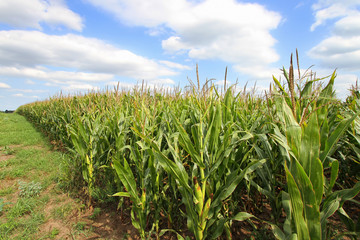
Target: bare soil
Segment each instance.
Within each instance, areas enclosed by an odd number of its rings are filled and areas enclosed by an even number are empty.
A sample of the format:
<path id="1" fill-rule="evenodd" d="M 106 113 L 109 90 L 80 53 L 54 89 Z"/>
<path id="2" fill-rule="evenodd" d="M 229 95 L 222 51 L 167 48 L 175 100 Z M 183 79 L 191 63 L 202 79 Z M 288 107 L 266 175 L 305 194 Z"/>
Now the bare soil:
<path id="1" fill-rule="evenodd" d="M 38 234 L 39 238 L 43 236 L 50 236 L 53 231 L 58 233 L 51 239 L 76 239 L 80 240 L 91 239 L 139 239 L 136 231 L 127 218 L 124 222 L 118 212 L 114 211 L 114 212 L 109 209 L 101 209 L 101 212 L 94 216 L 94 208 L 91 206 L 89 207 L 79 202 L 79 200 L 75 199 L 64 193 L 58 193 L 55 198 L 50 199 L 45 208 L 44 211 L 46 219 L 45 223 L 40 226 Z M 62 219 L 53 215 L 55 210 L 61 208 L 61 206 L 71 206 L 71 211 Z M 43 195 L 52 191 L 56 191 L 56 186 L 53 184 L 47 188 Z"/>

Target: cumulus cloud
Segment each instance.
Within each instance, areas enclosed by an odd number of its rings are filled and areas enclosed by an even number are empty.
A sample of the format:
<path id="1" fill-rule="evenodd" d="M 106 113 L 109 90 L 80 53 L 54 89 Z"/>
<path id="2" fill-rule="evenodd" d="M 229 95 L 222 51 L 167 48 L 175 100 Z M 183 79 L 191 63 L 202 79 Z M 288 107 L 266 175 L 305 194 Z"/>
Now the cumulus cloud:
<path id="1" fill-rule="evenodd" d="M 7 89 L 11 88 L 8 84 L 0 82 L 0 88 L 7 88 Z"/>
<path id="2" fill-rule="evenodd" d="M 96 91 L 100 90 L 100 88 L 96 86 L 94 86 L 90 84 L 85 84 L 83 83 L 81 84 L 74 82 L 70 83 L 69 83 L 64 87 L 62 87 L 62 91 L 63 90 L 67 92 L 74 92 L 87 91 L 92 91 L 92 90 Z"/>
<path id="3" fill-rule="evenodd" d="M 0 67 L 0 75 L 15 77 L 37 79 L 35 80 L 54 81 L 60 81 L 58 82 L 70 80 L 84 82 L 98 82 L 111 80 L 114 76 L 112 74 L 92 73 L 81 72 L 59 71 L 53 71 L 49 69 L 42 67 L 33 68 L 25 67 Z M 28 84 L 34 84 L 34 81 L 28 80 L 25 82 Z"/>
<path id="4" fill-rule="evenodd" d="M 281 20 L 281 16 L 275 12 L 267 10 L 264 6 L 254 3 L 241 3 L 234 0 L 207 0 L 201 1 L 179 0 L 168 1 L 156 0 L 140 1 L 142 0 L 122 0 L 118 1 L 108 0 L 87 0 L 87 1 L 112 13 L 121 21 L 125 24 L 148 27 L 151 35 L 163 34 L 165 28 L 167 31 L 167 37 L 162 42 L 162 46 L 165 52 L 173 54 L 187 54 L 190 58 L 199 59 L 212 59 L 221 60 L 236 64 L 241 64 L 245 67 L 249 67 L 256 64 L 265 66 L 269 64 L 277 61 L 279 57 L 274 48 L 276 41 L 272 36 L 270 31 L 277 28 Z"/>
<path id="5" fill-rule="evenodd" d="M 358 10 L 355 8 L 360 4 L 358 0 L 344 0 L 340 1 L 336 0 L 317 0 L 319 1 L 312 5 L 312 8 L 314 12 L 315 18 L 315 22 L 312 24 L 311 29 L 313 31 L 319 26 L 326 23 L 327 20 L 331 19 L 335 19 L 341 17 L 352 15 L 358 13 Z"/>
<path id="6" fill-rule="evenodd" d="M 26 84 L 33 85 L 35 84 L 35 82 L 29 79 L 28 78 L 25 82 Z"/>
<path id="7" fill-rule="evenodd" d="M 73 30 L 80 31 L 83 29 L 83 25 L 82 20 L 80 16 L 69 9 L 66 5 L 63 0 L 2 0 L 0 4 L 0 22 L 16 27 L 28 27 L 32 28 L 41 29 L 41 22 L 53 27 L 64 26 Z"/>
<path id="8" fill-rule="evenodd" d="M 11 91 L 13 91 L 25 93 L 44 93 L 48 92 L 48 90 L 32 89 L 11 89 Z"/>
<path id="9" fill-rule="evenodd" d="M 344 17 L 337 21 L 334 26 L 333 32 L 337 35 L 339 35 L 349 37 L 356 36 L 360 36 L 360 12 L 356 12 L 356 13 Z"/>
<path id="10" fill-rule="evenodd" d="M 191 68 L 191 67 L 177 63 L 169 61 L 161 60 L 159 62 L 164 65 L 171 68 L 175 69 L 184 70 L 190 70 Z"/>
<path id="11" fill-rule="evenodd" d="M 345 100 L 347 96 L 351 95 L 349 89 L 350 91 L 351 86 L 355 86 L 358 79 L 358 76 L 354 74 L 343 73 L 339 73 L 335 81 L 334 86 L 334 87 L 336 90 L 337 97 L 343 100 Z"/>
<path id="12" fill-rule="evenodd" d="M 239 72 L 252 76 L 253 77 L 249 80 L 265 80 L 267 81 L 272 78 L 273 75 L 277 77 L 277 76 L 281 74 L 281 70 L 280 72 L 279 68 L 272 68 L 254 64 L 254 65 L 249 67 L 247 66 L 239 65 L 235 65 L 234 68 Z"/>
<path id="13" fill-rule="evenodd" d="M 324 67 L 345 69 L 352 71 L 360 71 L 360 44 L 359 46 L 360 38 L 360 12 L 358 8 L 360 4 L 359 0 L 346 0 L 342 1 L 328 0 L 321 0 L 312 6 L 315 14 L 315 23 L 311 26 L 311 30 L 313 30 L 320 25 L 325 24 L 328 19 L 337 19 L 331 29 L 332 31 L 329 37 L 324 39 L 310 50 L 308 54 L 311 58 L 319 59 Z"/>
<path id="14" fill-rule="evenodd" d="M 358 36 L 351 37 L 337 36 L 333 36 L 323 40 L 317 45 L 310 50 L 309 55 L 314 58 L 321 60 L 322 64 L 328 67 L 335 68 L 339 68 L 356 71 L 356 70 L 360 70 L 359 61 L 360 63 L 360 47 L 358 43 L 360 42 L 360 35 Z"/>
<path id="15" fill-rule="evenodd" d="M 0 70 L 11 74 L 15 74 L 43 79 L 48 78 L 65 79 L 74 78 L 81 81 L 96 81 L 97 78 L 105 80 L 111 79 L 113 75 L 121 76 L 141 80 L 150 80 L 158 78 L 162 76 L 172 76 L 178 74 L 171 67 L 176 69 L 187 68 L 184 66 L 167 61 L 160 62 L 137 55 L 127 50 L 120 49 L 103 41 L 93 38 L 88 38 L 81 36 L 72 34 L 62 35 L 50 35 L 37 31 L 29 31 L 14 30 L 10 31 L 0 31 L 0 65 L 4 66 Z M 59 68 L 73 69 L 72 72 L 64 71 L 55 71 L 43 70 L 38 66 L 51 66 Z"/>
<path id="16" fill-rule="evenodd" d="M 121 0 L 117 1 L 111 0 L 86 0 L 95 6 L 101 8 L 114 14 L 119 19 L 126 24 L 134 26 L 143 26 L 151 28 L 165 23 L 169 19 L 171 19 L 176 12 L 183 12 L 193 5 L 185 0 L 174 0 L 170 1 L 158 0 L 149 0 L 145 1 L 141 0 Z"/>
<path id="17" fill-rule="evenodd" d="M 131 90 L 135 88 L 141 88 L 142 86 L 141 84 L 137 83 L 123 82 L 119 82 L 114 81 L 106 83 L 108 88 L 109 87 L 114 89 L 116 89 L 119 87 L 120 92 L 122 90 L 128 91 Z M 166 84 L 160 84 L 157 82 L 148 82 L 143 86 L 148 90 L 154 90 L 159 91 L 170 92 L 174 90 L 174 87 Z"/>

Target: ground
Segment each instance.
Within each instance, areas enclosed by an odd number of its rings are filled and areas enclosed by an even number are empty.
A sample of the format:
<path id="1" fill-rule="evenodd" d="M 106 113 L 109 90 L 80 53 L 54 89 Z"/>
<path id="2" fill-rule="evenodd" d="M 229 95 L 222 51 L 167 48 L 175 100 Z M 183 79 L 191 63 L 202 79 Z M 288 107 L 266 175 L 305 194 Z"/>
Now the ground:
<path id="1" fill-rule="evenodd" d="M 136 231 L 127 219 L 124 224 L 118 212 L 114 209 L 88 207 L 81 198 L 75 198 L 59 187 L 57 182 L 62 162 L 67 155 L 58 151 L 53 151 L 51 145 L 46 138 L 21 116 L 14 114 L 8 114 L 0 113 L 0 239 L 136 239 Z"/>

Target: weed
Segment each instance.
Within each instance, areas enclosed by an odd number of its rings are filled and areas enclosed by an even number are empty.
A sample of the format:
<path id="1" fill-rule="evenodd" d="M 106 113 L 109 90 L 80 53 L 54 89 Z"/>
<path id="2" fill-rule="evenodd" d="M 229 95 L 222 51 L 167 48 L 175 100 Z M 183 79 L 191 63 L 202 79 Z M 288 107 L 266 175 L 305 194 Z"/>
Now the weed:
<path id="1" fill-rule="evenodd" d="M 74 229 L 78 231 L 82 231 L 86 229 L 85 228 L 87 224 L 86 222 L 76 222 L 78 223 L 74 224 Z"/>
<path id="2" fill-rule="evenodd" d="M 5 154 L 8 155 L 13 155 L 15 152 L 16 151 L 8 146 L 6 146 L 1 150 L 4 151 Z"/>
<path id="3" fill-rule="evenodd" d="M 52 210 L 51 214 L 53 218 L 58 219 L 65 220 L 65 218 L 69 215 L 73 208 L 72 207 L 70 203 L 69 203 L 61 206 Z"/>
<path id="4" fill-rule="evenodd" d="M 97 218 L 100 214 L 101 212 L 101 208 L 94 208 L 93 212 L 91 216 L 89 218 L 93 220 Z"/>
<path id="5" fill-rule="evenodd" d="M 9 216 L 7 217 L 14 218 L 19 217 L 29 213 L 31 213 L 38 203 L 36 199 L 32 198 L 19 198 L 17 202 L 12 207 L 9 211 L 7 215 Z"/>
<path id="6" fill-rule="evenodd" d="M 4 199 L 0 198 L 0 216 L 1 216 L 4 206 L 10 204 L 9 202 L 4 202 Z"/>
<path id="7" fill-rule="evenodd" d="M 3 189 L 0 190 L 0 196 L 3 196 L 8 195 L 14 193 L 15 190 L 14 190 L 13 186 L 8 186 L 10 187 L 7 187 Z"/>
<path id="8" fill-rule="evenodd" d="M 42 189 L 42 187 L 40 183 L 32 181 L 33 182 L 27 183 L 22 181 L 18 181 L 20 193 L 19 194 L 20 197 L 29 197 L 38 196 L 40 193 Z"/>
<path id="9" fill-rule="evenodd" d="M 55 228 L 53 229 L 52 229 L 50 233 L 49 238 L 53 239 L 60 233 L 59 229 Z"/>

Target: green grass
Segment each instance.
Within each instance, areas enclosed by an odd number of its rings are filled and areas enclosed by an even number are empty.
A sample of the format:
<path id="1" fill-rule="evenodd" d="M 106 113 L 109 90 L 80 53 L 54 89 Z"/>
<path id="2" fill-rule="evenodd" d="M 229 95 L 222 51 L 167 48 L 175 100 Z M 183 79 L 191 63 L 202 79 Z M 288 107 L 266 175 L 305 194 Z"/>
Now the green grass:
<path id="1" fill-rule="evenodd" d="M 60 230 L 56 228 L 55 228 L 51 230 L 47 235 L 40 239 L 55 239 L 56 237 L 60 232 Z"/>
<path id="2" fill-rule="evenodd" d="M 46 220 L 44 209 L 47 203 L 57 194 L 53 191 L 48 191 L 44 193 L 50 184 L 54 183 L 58 176 L 59 166 L 63 160 L 63 155 L 58 152 L 54 152 L 50 151 L 50 146 L 41 133 L 39 132 L 21 116 L 17 114 L 8 114 L 0 113 L 0 156 L 4 157 L 0 160 L 0 196 L 2 200 L 2 210 L 0 214 L 0 239 L 34 239 L 38 237 L 37 235 L 39 228 Z M 59 232 L 55 230 L 47 237 L 53 239 Z M 36 188 L 41 185 L 41 189 Z"/>
<path id="3" fill-rule="evenodd" d="M 44 140 L 40 132 L 34 130 L 33 126 L 28 122 L 27 122 L 25 118 L 17 114 L 8 114 L 0 113 L 0 146 L 15 145 L 30 145 L 45 144 Z"/>
<path id="4" fill-rule="evenodd" d="M 51 214 L 54 219 L 56 219 L 65 220 L 69 215 L 73 209 L 73 207 L 71 203 L 66 203 L 68 204 L 64 204 L 52 210 Z"/>
<path id="5" fill-rule="evenodd" d="M 8 187 L 2 188 L 0 191 L 0 197 L 5 196 L 11 194 L 15 192 L 15 190 L 14 186 L 10 186 Z"/>

